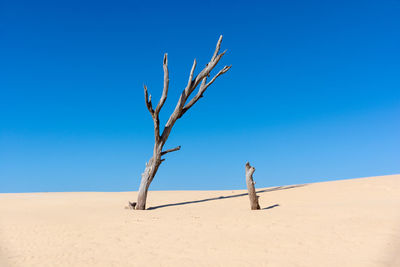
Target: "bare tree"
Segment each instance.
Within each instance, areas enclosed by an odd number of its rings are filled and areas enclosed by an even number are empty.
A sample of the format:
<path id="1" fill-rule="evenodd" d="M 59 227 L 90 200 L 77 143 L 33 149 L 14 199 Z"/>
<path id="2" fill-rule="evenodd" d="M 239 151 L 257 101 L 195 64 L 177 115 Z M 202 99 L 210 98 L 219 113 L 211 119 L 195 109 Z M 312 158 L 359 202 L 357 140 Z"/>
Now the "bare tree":
<path id="1" fill-rule="evenodd" d="M 251 166 L 249 162 L 247 162 L 245 166 L 246 180 L 247 187 L 248 189 L 248 193 L 250 201 L 251 210 L 259 210 L 260 208 L 258 200 L 259 197 L 256 194 L 255 187 L 255 183 L 252 176 L 255 170 L 255 168 Z"/>
<path id="2" fill-rule="evenodd" d="M 141 179 L 138 195 L 137 203 L 130 203 L 131 207 L 138 210 L 145 210 L 147 195 L 149 187 L 155 176 L 161 163 L 165 160 L 162 156 L 174 151 L 180 150 L 180 146 L 163 151 L 164 146 L 176 121 L 180 118 L 201 98 L 208 87 L 221 75 L 227 72 L 231 66 L 226 66 L 219 71 L 212 79 L 208 81 L 211 72 L 225 53 L 226 51 L 219 53 L 222 40 L 222 34 L 218 41 L 213 55 L 209 63 L 195 76 L 194 75 L 196 64 L 196 58 L 194 61 L 190 73 L 187 85 L 181 94 L 174 110 L 167 121 L 161 134 L 160 135 L 159 114 L 166 100 L 168 92 L 169 82 L 168 59 L 167 54 L 164 55 L 163 63 L 164 77 L 164 83 L 162 95 L 155 109 L 153 107 L 146 85 L 144 86 L 145 102 L 148 109 L 152 117 L 154 124 L 155 143 L 154 144 L 153 155 L 147 163 Z M 196 95 L 195 95 L 188 101 L 189 97 L 198 86 L 200 85 Z"/>

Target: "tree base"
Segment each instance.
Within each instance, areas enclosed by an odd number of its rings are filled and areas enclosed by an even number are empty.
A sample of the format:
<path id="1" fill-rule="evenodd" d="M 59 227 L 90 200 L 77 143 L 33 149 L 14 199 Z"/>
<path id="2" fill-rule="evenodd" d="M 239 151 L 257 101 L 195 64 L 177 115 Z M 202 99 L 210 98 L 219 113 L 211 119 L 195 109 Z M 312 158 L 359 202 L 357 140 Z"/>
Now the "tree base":
<path id="1" fill-rule="evenodd" d="M 135 209 L 137 203 L 135 202 L 129 202 L 128 207 L 130 209 L 136 210 Z"/>

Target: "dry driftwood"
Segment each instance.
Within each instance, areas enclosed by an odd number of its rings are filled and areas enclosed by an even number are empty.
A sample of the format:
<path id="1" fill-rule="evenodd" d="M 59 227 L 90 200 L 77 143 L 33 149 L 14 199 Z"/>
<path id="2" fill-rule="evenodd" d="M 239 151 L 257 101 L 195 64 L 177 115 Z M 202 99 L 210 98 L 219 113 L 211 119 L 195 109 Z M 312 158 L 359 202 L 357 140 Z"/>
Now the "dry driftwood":
<path id="1" fill-rule="evenodd" d="M 169 85 L 168 56 L 165 53 L 163 61 L 164 79 L 164 84 L 161 97 L 155 109 L 154 110 L 151 100 L 151 95 L 149 95 L 146 85 L 144 85 L 145 102 L 154 122 L 154 131 L 155 139 L 153 151 L 153 155 L 146 164 L 146 167 L 143 173 L 139 189 L 137 203 L 130 203 L 130 206 L 138 210 L 144 210 L 146 206 L 146 202 L 148 189 L 160 165 L 165 159 L 160 158 L 168 153 L 179 150 L 181 146 L 163 151 L 164 146 L 176 121 L 184 114 L 201 98 L 208 87 L 221 75 L 227 72 L 232 66 L 225 66 L 210 80 L 208 80 L 211 72 L 225 53 L 226 51 L 219 53 L 222 40 L 222 34 L 217 43 L 217 45 L 212 57 L 208 64 L 195 76 L 194 74 L 197 63 L 195 58 L 190 72 L 188 82 L 179 99 L 173 112 L 166 123 L 161 134 L 160 133 L 159 113 L 165 102 L 167 97 Z M 189 98 L 194 91 L 200 84 L 200 86 L 196 94 L 189 101 Z"/>
<path id="2" fill-rule="evenodd" d="M 248 161 L 245 166 L 246 180 L 247 187 L 248 189 L 248 193 L 250 201 L 251 210 L 259 210 L 260 208 L 258 201 L 258 197 L 259 198 L 256 194 L 255 187 L 255 183 L 252 176 L 255 170 L 255 168 L 250 165 Z"/>

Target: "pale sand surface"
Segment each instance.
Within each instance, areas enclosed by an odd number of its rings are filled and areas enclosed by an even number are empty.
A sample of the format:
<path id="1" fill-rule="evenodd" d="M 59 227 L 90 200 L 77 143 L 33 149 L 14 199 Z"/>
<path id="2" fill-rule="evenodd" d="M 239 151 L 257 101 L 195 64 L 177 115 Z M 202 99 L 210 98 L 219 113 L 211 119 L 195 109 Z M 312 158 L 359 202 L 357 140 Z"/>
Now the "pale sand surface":
<path id="1" fill-rule="evenodd" d="M 400 175 L 386 176 L 272 188 L 259 193 L 261 208 L 270 208 L 258 211 L 249 210 L 248 195 L 241 195 L 246 191 L 163 191 L 149 192 L 148 207 L 183 202 L 194 202 L 178 205 L 173 205 L 146 211 L 136 211 L 124 209 L 128 201 L 136 198 L 136 192 L 108 193 L 52 193 L 0 194 L 0 266 L 195 266 L 335 266 L 400 266 Z"/>

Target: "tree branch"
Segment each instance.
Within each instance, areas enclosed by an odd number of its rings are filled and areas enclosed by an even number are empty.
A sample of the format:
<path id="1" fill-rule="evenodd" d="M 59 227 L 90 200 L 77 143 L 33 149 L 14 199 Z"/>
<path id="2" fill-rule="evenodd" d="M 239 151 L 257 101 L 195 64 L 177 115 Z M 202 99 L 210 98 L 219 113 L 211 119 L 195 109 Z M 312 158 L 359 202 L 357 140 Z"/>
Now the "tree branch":
<path id="1" fill-rule="evenodd" d="M 179 150 L 180 150 L 181 146 L 178 146 L 178 147 L 171 149 L 166 150 L 161 152 L 161 156 L 166 154 L 172 152 Z"/>
<path id="2" fill-rule="evenodd" d="M 213 68 L 214 68 L 222 57 L 226 52 L 226 49 L 223 53 L 219 54 L 218 54 L 220 50 L 220 46 L 222 41 L 222 35 L 221 35 L 217 43 L 216 48 L 212 57 L 210 61 L 200 73 L 196 75 L 196 76 L 193 80 L 194 70 L 195 68 L 197 63 L 195 59 L 190 73 L 189 78 L 188 84 L 182 93 L 177 105 L 176 110 L 182 110 L 187 100 L 191 94 L 205 77 L 208 77 Z M 179 114 L 178 118 L 179 118 L 183 115 Z"/>
<path id="3" fill-rule="evenodd" d="M 231 68 L 231 64 L 230 66 L 224 66 L 224 68 L 219 71 L 212 79 L 209 83 L 207 83 L 204 90 L 210 86 L 216 79 L 216 78 L 225 73 Z"/>
<path id="4" fill-rule="evenodd" d="M 154 116 L 154 111 L 152 107 L 151 98 L 151 94 L 149 97 L 147 87 L 148 86 L 144 85 L 144 89 L 145 99 L 146 106 L 150 113 L 153 118 Z"/>
<path id="5" fill-rule="evenodd" d="M 222 40 L 223 36 L 221 34 L 217 43 L 215 51 L 213 55 L 212 60 L 214 60 L 218 54 L 220 49 L 220 47 Z"/>
<path id="6" fill-rule="evenodd" d="M 216 78 L 225 73 L 232 67 L 230 66 L 226 66 L 218 72 L 212 79 L 210 82 L 206 83 L 207 79 L 207 77 L 204 78 L 200 86 L 200 88 L 197 94 L 190 100 L 188 104 L 186 104 L 182 110 L 181 115 L 181 116 L 189 109 L 202 97 L 203 97 L 203 94 L 208 87 L 216 80 Z"/>
<path id="7" fill-rule="evenodd" d="M 169 80 L 168 61 L 168 56 L 166 52 L 164 55 L 163 61 L 164 79 L 164 83 L 162 95 L 158 104 L 155 110 L 155 114 L 158 115 L 160 111 L 166 100 L 168 92 L 169 84 Z"/>
<path id="8" fill-rule="evenodd" d="M 191 85 L 193 81 L 194 70 L 195 70 L 197 63 L 196 59 L 195 58 L 190 72 L 190 75 L 189 76 L 187 88 L 189 88 Z"/>
<path id="9" fill-rule="evenodd" d="M 203 79 L 204 77 L 208 77 L 210 73 L 213 69 L 218 63 L 219 61 L 226 52 L 228 50 L 225 50 L 225 51 L 218 55 L 217 55 L 211 59 L 211 60 L 202 71 L 198 74 L 194 80 L 192 90 L 191 89 L 190 94 L 198 85 Z M 217 53 L 217 48 L 219 52 L 219 47 L 217 44 L 216 52 L 215 50 L 214 54 Z M 221 35 L 220 40 L 222 40 L 222 36 Z"/>
<path id="10" fill-rule="evenodd" d="M 220 54 L 219 53 L 222 40 L 222 34 L 217 43 L 215 50 L 211 59 L 209 63 L 205 66 L 203 70 L 193 78 L 196 65 L 196 59 L 194 62 L 189 76 L 189 80 L 187 86 L 183 91 L 173 112 L 170 116 L 164 128 L 163 132 L 161 136 L 161 141 L 164 145 L 168 137 L 172 128 L 176 121 L 178 119 L 199 99 L 206 88 L 213 83 L 218 76 L 228 71 L 230 67 L 224 67 L 207 85 L 205 80 L 210 74 L 210 73 L 217 64 L 224 54 L 225 54 L 226 50 Z M 184 109 L 186 102 L 189 97 L 199 84 L 200 82 L 205 83 L 203 86 L 202 92 L 200 92 L 195 100 L 186 106 L 188 108 Z"/>

